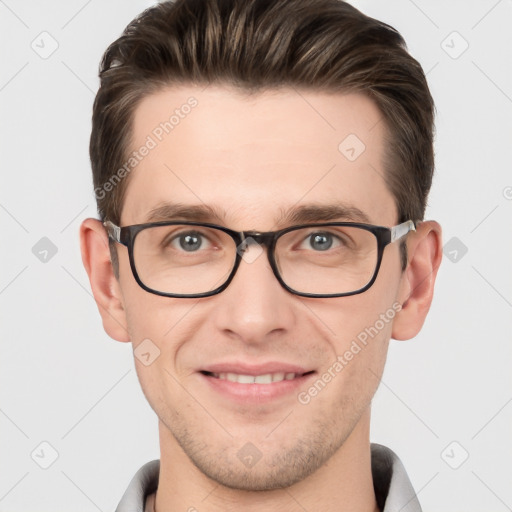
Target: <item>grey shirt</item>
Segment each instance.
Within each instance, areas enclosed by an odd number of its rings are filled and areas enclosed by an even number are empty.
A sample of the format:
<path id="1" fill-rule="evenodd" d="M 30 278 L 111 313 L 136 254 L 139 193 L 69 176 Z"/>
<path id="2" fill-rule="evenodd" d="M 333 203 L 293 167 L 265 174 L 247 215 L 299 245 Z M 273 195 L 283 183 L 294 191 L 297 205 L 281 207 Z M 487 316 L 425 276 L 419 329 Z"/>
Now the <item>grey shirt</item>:
<path id="1" fill-rule="evenodd" d="M 397 455 L 390 449 L 382 445 L 371 443 L 371 458 L 373 482 L 378 507 L 383 512 L 422 512 L 415 492 L 407 475 L 403 465 Z M 131 481 L 115 512 L 153 512 L 153 495 L 150 500 L 145 499 L 156 491 L 158 484 L 160 461 L 156 460 L 147 463 L 139 469 Z"/>

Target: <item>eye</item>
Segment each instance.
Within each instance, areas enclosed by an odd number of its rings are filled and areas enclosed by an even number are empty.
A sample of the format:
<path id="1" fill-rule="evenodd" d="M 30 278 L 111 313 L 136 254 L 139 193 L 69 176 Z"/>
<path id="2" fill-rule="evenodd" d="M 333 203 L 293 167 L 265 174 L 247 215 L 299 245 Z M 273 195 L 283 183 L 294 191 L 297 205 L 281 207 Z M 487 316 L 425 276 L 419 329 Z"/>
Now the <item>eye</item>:
<path id="1" fill-rule="evenodd" d="M 332 248 L 333 244 L 339 243 L 339 238 L 331 233 L 327 232 L 315 232 L 317 233 L 312 233 L 306 238 L 305 243 L 308 243 L 309 247 L 310 247 L 316 251 L 324 251 L 328 250 Z"/>
<path id="2" fill-rule="evenodd" d="M 181 233 L 176 235 L 165 244 L 170 246 L 174 249 L 182 250 L 188 252 L 195 252 L 201 249 L 204 249 L 208 247 L 209 243 L 204 235 L 196 231 L 188 231 L 190 232 Z"/>

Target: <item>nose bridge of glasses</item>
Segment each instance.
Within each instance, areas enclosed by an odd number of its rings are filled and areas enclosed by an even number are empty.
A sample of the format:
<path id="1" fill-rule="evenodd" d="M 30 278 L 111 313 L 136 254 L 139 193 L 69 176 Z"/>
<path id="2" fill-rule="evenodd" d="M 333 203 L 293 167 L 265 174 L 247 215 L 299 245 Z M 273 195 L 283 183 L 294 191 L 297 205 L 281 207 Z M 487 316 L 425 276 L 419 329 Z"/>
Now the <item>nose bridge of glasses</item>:
<path id="1" fill-rule="evenodd" d="M 239 250 L 244 253 L 249 247 L 251 245 L 265 246 L 265 247 L 269 248 L 274 238 L 274 234 L 275 233 L 271 232 L 245 231 L 240 233 L 241 237 L 241 242 L 239 246 Z"/>

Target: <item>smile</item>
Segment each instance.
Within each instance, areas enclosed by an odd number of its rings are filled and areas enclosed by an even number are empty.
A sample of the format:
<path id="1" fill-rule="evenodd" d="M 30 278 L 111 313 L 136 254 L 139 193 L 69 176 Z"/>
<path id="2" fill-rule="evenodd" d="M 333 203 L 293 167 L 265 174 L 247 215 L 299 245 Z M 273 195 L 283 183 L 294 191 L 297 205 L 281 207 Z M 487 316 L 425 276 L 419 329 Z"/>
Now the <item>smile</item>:
<path id="1" fill-rule="evenodd" d="M 269 403 L 275 400 L 294 400 L 297 392 L 313 379 L 317 372 L 305 366 L 283 361 L 267 361 L 259 363 L 235 360 L 212 363 L 205 367 L 198 369 L 196 375 L 200 376 L 202 381 L 215 396 L 222 397 L 223 401 L 233 402 L 247 406 L 251 404 L 261 405 L 265 402 Z"/>
<path id="2" fill-rule="evenodd" d="M 242 384 L 271 384 L 274 382 L 280 382 L 284 380 L 292 380 L 298 376 L 303 375 L 296 373 L 286 373 L 282 372 L 270 373 L 259 375 L 250 375 L 222 372 L 224 373 L 220 373 L 204 372 L 210 376 L 221 380 L 225 380 Z"/>

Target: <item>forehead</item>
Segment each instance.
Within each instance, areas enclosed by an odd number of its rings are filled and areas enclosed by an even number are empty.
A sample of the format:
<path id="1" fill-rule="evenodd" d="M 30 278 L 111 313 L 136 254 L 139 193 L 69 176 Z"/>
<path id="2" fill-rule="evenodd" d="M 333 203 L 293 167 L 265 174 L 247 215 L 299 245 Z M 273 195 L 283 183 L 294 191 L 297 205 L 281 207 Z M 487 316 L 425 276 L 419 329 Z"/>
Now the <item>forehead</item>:
<path id="1" fill-rule="evenodd" d="M 344 204 L 361 210 L 372 222 L 385 225 L 394 222 L 396 215 L 394 200 L 387 188 L 383 166 L 385 127 L 378 109 L 368 98 L 360 94 L 336 94 L 292 89 L 269 90 L 249 96 L 226 86 L 191 86 L 171 87 L 146 97 L 138 106 L 134 115 L 130 150 L 132 158 L 121 218 L 123 225 L 146 222 L 150 211 L 165 203 L 206 207 L 218 214 L 216 219 L 236 229 L 270 229 L 275 227 L 276 218 L 293 208 L 309 205 L 328 206 Z"/>

